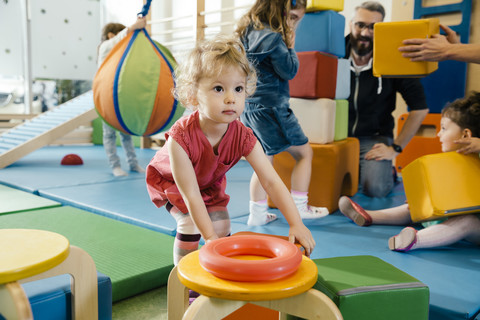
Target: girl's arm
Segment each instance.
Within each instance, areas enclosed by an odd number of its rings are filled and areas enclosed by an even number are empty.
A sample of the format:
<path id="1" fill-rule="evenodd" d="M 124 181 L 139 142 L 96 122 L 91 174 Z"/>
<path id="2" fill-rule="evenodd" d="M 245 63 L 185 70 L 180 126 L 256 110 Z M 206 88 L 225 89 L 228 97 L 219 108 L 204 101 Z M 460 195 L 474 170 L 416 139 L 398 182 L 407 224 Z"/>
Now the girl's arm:
<path id="1" fill-rule="evenodd" d="M 170 163 L 172 172 L 176 185 L 179 190 L 191 216 L 195 224 L 205 241 L 217 239 L 218 237 L 214 230 L 212 222 L 208 214 L 205 204 L 201 195 L 196 176 L 193 166 L 186 152 L 172 137 L 167 141 L 167 145 L 170 157 Z"/>
<path id="2" fill-rule="evenodd" d="M 298 211 L 290 193 L 281 179 L 278 175 L 268 159 L 265 155 L 258 141 L 246 159 L 255 171 L 264 189 L 285 217 L 290 226 L 289 235 L 290 243 L 298 240 L 305 249 L 306 256 L 309 256 L 315 247 L 315 242 L 309 229 L 303 224 Z"/>

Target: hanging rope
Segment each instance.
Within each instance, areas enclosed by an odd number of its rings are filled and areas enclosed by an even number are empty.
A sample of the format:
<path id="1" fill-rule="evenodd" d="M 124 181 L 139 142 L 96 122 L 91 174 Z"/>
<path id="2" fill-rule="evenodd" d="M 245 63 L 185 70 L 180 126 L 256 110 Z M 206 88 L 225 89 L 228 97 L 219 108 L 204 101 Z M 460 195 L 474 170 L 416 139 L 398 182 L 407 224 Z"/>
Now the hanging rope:
<path id="1" fill-rule="evenodd" d="M 142 9 L 142 11 L 137 14 L 138 16 L 143 17 L 147 16 L 151 3 L 152 0 L 147 0 Z"/>

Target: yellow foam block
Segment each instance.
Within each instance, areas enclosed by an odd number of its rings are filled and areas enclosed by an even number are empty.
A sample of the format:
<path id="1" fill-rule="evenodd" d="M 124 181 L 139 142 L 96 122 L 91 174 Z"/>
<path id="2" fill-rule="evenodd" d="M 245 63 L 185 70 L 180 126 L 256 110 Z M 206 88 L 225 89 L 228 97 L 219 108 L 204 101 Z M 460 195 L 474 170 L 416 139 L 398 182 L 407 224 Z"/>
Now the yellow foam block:
<path id="1" fill-rule="evenodd" d="M 437 70 L 438 66 L 438 62 L 413 62 L 408 58 L 404 58 L 398 48 L 403 46 L 403 40 L 413 38 L 428 38 L 435 34 L 439 34 L 439 19 L 435 18 L 423 19 L 409 21 L 387 22 L 375 23 L 374 28 L 373 69 L 373 74 L 378 77 L 423 77 Z"/>
<path id="2" fill-rule="evenodd" d="M 307 12 L 312 12 L 326 10 L 331 10 L 339 12 L 344 10 L 344 0 L 307 0 L 307 4 L 306 9 Z"/>
<path id="3" fill-rule="evenodd" d="M 402 170 L 402 174 L 407 201 L 410 209 L 411 217 L 414 222 L 440 219 L 447 216 L 480 212 L 480 159 L 478 154 L 464 155 L 454 152 L 447 152 L 423 156 L 413 161 Z"/>
<path id="4" fill-rule="evenodd" d="M 298 121 L 310 143 L 324 144 L 333 142 L 335 137 L 335 126 L 336 104 L 335 100 L 325 98 L 315 99 L 310 99 L 290 98 L 290 106 L 298 120 Z"/>

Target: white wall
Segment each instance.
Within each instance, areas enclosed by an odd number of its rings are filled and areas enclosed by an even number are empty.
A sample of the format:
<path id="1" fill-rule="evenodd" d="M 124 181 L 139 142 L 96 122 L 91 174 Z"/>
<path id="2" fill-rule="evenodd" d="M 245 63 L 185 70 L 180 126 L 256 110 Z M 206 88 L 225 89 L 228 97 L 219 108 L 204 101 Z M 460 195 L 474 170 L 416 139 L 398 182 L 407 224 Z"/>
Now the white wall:
<path id="1" fill-rule="evenodd" d="M 41 1 L 29 1 L 31 17 L 31 50 L 33 78 L 47 78 L 85 80 L 91 80 L 96 70 L 96 48 L 99 42 L 100 25 L 99 12 L 99 2 L 88 0 L 43 0 Z M 0 39 L 2 39 L 0 46 L 0 75 L 12 76 L 23 75 L 23 11 L 20 3 L 25 0 L 16 0 L 6 3 L 0 1 Z"/>

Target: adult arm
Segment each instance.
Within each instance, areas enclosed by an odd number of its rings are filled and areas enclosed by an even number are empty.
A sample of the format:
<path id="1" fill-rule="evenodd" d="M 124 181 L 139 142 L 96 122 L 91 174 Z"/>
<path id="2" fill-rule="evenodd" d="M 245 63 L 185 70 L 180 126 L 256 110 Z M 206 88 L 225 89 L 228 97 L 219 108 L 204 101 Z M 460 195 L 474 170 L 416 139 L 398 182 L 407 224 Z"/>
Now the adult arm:
<path id="1" fill-rule="evenodd" d="M 262 186 L 285 217 L 290 227 L 289 234 L 289 239 L 292 244 L 295 240 L 298 240 L 305 250 L 306 255 L 309 256 L 315 247 L 315 242 L 310 231 L 303 223 L 290 193 L 281 179 L 278 175 L 268 159 L 265 155 L 262 148 L 257 141 L 253 149 L 245 159 L 250 163 L 257 175 Z"/>
<path id="2" fill-rule="evenodd" d="M 184 149 L 172 138 L 167 141 L 167 145 L 170 157 L 170 163 L 173 176 L 177 187 L 180 192 L 193 221 L 200 232 L 205 241 L 213 240 L 218 238 L 218 236 L 215 232 L 213 225 L 203 200 L 192 163 Z"/>
<path id="3" fill-rule="evenodd" d="M 400 47 L 399 51 L 403 52 L 402 56 L 408 58 L 412 61 L 433 61 L 456 60 L 466 62 L 480 63 L 480 44 L 462 44 L 457 34 L 450 28 L 443 25 L 439 26 L 445 31 L 445 35 L 436 34 L 429 38 L 420 38 L 408 39 L 403 41 L 404 46 Z"/>

